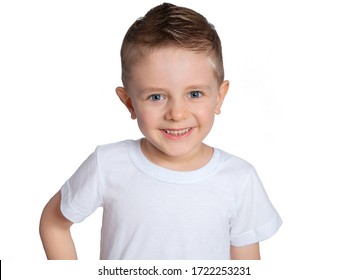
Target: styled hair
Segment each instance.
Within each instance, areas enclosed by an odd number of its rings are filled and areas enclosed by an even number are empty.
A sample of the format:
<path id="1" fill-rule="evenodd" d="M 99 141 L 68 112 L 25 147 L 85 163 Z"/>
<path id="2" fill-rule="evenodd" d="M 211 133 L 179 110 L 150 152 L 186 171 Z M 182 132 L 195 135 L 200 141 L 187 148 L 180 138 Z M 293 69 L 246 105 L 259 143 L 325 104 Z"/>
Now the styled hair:
<path id="1" fill-rule="evenodd" d="M 173 5 L 174 4 L 164 3 L 149 10 L 145 16 L 140 18 L 133 23 L 128 30 L 123 40 L 121 51 L 122 81 L 125 88 L 130 77 L 132 66 L 141 62 L 142 59 L 153 51 L 165 47 L 177 47 L 182 48 L 211 56 L 214 66 L 214 71 L 218 82 L 222 83 L 224 79 L 224 73 L 221 42 L 219 37 L 213 25 L 202 15 L 190 9 Z"/>

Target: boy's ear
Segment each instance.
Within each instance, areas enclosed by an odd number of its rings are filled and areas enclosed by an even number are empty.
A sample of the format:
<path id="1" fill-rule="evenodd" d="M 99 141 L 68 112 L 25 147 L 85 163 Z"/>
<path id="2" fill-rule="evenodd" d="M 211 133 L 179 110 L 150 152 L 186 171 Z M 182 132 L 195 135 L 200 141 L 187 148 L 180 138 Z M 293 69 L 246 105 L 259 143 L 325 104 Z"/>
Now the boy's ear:
<path id="1" fill-rule="evenodd" d="M 135 120 L 136 118 L 136 116 L 134 108 L 132 104 L 131 98 L 129 96 L 124 87 L 117 87 L 116 90 L 116 92 L 118 96 L 122 102 L 127 108 L 131 114 L 131 118 Z"/>
<path id="2" fill-rule="evenodd" d="M 221 107 L 223 103 L 225 97 L 228 91 L 230 82 L 226 80 L 225 81 L 224 80 L 220 86 L 218 94 L 217 102 L 215 110 L 215 114 L 217 114 L 217 115 L 221 113 Z"/>

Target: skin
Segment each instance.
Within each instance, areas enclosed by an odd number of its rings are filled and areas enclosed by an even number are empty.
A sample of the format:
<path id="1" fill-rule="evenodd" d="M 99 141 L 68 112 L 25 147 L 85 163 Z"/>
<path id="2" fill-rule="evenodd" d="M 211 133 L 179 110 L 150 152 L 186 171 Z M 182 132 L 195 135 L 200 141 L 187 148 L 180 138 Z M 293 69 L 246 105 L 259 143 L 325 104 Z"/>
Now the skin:
<path id="1" fill-rule="evenodd" d="M 154 51 L 139 64 L 132 67 L 132 78 L 128 83 L 128 88 L 117 87 L 116 92 L 121 100 L 129 110 L 133 119 L 137 119 L 138 125 L 145 138 L 142 142 L 142 149 L 145 155 L 154 163 L 166 168 L 185 171 L 200 168 L 208 162 L 213 152 L 212 148 L 204 144 L 203 140 L 207 135 L 212 127 L 215 114 L 219 114 L 223 101 L 228 89 L 229 82 L 225 81 L 219 86 L 214 74 L 212 62 L 208 56 L 177 48 L 165 48 Z M 174 139 L 166 134 L 165 130 L 178 131 L 176 130 L 191 129 L 188 133 Z"/>
<path id="2" fill-rule="evenodd" d="M 131 78 L 127 83 L 127 88 L 117 87 L 116 93 L 129 111 L 132 119 L 137 119 L 138 125 L 145 138 L 141 141 L 141 147 L 144 154 L 150 161 L 162 167 L 174 170 L 184 171 L 195 170 L 207 164 L 213 153 L 213 149 L 202 142 L 210 131 L 213 125 L 215 115 L 220 114 L 222 105 L 229 87 L 229 81 L 218 83 L 214 70 L 213 62 L 209 56 L 178 48 L 163 48 L 154 51 L 131 69 Z M 46 254 L 48 259 L 78 259 L 70 231 L 72 223 L 63 216 L 60 210 L 61 195 L 59 191 L 48 203 L 43 211 L 40 224 L 40 233 Z M 230 246 L 231 259 L 240 259 L 245 260 L 260 259 L 259 243 L 241 247 Z"/>
<path id="3" fill-rule="evenodd" d="M 71 235 L 70 228 L 73 223 L 66 219 L 62 214 L 60 210 L 61 195 L 60 191 L 55 194 L 47 204 L 44 209 L 41 217 L 40 224 L 40 234 L 46 255 L 48 260 L 73 260 L 77 259 L 77 255 L 76 251 Z"/>

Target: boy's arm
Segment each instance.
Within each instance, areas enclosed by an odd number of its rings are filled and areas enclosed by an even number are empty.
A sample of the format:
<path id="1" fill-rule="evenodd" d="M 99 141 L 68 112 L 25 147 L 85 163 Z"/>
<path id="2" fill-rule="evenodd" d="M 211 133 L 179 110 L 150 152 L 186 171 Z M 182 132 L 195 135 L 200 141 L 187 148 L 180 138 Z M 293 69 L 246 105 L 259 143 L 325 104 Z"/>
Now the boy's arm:
<path id="1" fill-rule="evenodd" d="M 250 245 L 238 247 L 232 246 L 230 246 L 230 250 L 231 260 L 260 260 L 260 256 L 259 243 L 255 243 Z"/>
<path id="2" fill-rule="evenodd" d="M 44 209 L 41 217 L 40 226 L 40 234 L 44 249 L 46 253 L 47 259 L 64 260 L 73 259 L 77 259 L 77 255 L 70 231 L 70 228 L 73 223 L 66 219 L 62 214 L 60 209 L 61 195 L 60 191 L 55 194 L 47 204 Z"/>

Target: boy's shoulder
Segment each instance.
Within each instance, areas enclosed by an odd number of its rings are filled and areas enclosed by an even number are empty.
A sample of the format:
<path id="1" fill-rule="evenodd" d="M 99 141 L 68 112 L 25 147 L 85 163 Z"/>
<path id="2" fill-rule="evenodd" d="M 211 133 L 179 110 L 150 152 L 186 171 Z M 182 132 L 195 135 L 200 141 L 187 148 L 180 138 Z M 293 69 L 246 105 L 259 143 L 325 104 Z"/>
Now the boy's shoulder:
<path id="1" fill-rule="evenodd" d="M 230 153 L 220 149 L 214 149 L 219 151 L 220 163 L 224 168 L 231 169 L 235 171 L 242 172 L 242 171 L 248 173 L 249 171 L 254 169 L 253 165 L 246 160 Z"/>
<path id="2" fill-rule="evenodd" d="M 215 148 L 215 150 L 218 150 L 220 155 L 220 158 L 221 162 L 224 162 L 228 164 L 235 165 L 239 166 L 246 169 L 253 168 L 253 165 L 246 160 L 240 157 L 234 155 L 221 149 Z"/>
<path id="3" fill-rule="evenodd" d="M 127 156 L 129 147 L 130 147 L 134 146 L 137 141 L 138 140 L 131 140 L 127 139 L 129 140 L 118 141 L 120 142 L 109 143 L 100 145 L 97 146 L 95 151 L 98 157 L 106 158 L 109 157 L 114 157 L 118 158 L 123 156 Z"/>
<path id="4" fill-rule="evenodd" d="M 126 139 L 128 140 L 124 140 L 117 142 L 109 143 L 98 145 L 96 148 L 97 151 L 106 152 L 114 150 L 119 150 L 126 149 L 129 144 L 130 143 L 136 141 L 134 140 Z"/>

